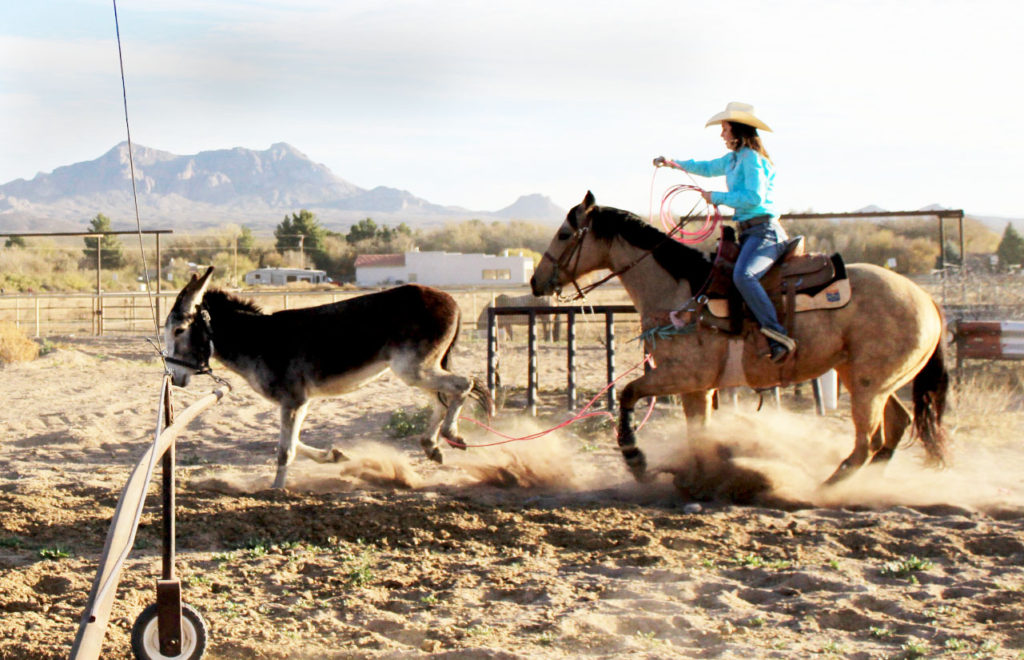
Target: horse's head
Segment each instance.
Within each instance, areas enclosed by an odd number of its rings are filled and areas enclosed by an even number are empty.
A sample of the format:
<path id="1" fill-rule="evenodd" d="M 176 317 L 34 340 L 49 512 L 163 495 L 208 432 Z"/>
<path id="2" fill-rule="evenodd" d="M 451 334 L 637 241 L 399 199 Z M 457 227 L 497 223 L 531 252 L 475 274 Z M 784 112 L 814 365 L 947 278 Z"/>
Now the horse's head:
<path id="1" fill-rule="evenodd" d="M 191 279 L 180 292 L 165 322 L 165 358 L 171 372 L 173 385 L 186 387 L 192 375 L 207 368 L 213 350 L 209 316 L 202 304 L 213 269 L 212 265 L 201 277 L 194 274 Z"/>
<path id="2" fill-rule="evenodd" d="M 595 249 L 599 244 L 591 234 L 591 214 L 597 208 L 594 196 L 589 190 L 580 204 L 571 209 L 546 250 L 531 279 L 531 288 L 535 296 L 543 296 L 559 292 L 565 284 L 575 281 L 580 276 L 605 266 L 602 259 L 603 252 Z"/>

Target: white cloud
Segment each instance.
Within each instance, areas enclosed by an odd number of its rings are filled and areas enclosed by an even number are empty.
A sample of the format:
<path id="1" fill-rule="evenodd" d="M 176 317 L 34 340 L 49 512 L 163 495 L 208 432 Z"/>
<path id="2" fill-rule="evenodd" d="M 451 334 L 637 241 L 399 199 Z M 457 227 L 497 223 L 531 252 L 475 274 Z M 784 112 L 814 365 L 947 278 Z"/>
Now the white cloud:
<path id="1" fill-rule="evenodd" d="M 399 186 L 438 203 L 497 209 L 521 194 L 541 192 L 568 206 L 591 187 L 602 202 L 647 212 L 653 155 L 713 157 L 723 150 L 715 130 L 702 128 L 705 119 L 731 99 L 752 102 L 776 130 L 766 141 L 780 168 L 780 201 L 784 208 L 846 210 L 873 203 L 892 208 L 915 208 L 935 201 L 980 212 L 1024 215 L 1024 208 L 1013 188 L 1019 175 L 1012 155 L 1024 146 L 1005 110 L 1022 106 L 1022 93 L 1003 71 L 1024 60 L 1024 46 L 1013 32 L 1024 12 L 1014 3 L 929 0 L 832 2 L 739 0 L 725 5 L 693 2 L 456 2 L 217 2 L 154 0 L 120 7 L 133 137 L 142 144 L 179 153 L 234 146 L 260 148 L 285 140 L 359 185 Z M 12 131 L 0 161 L 0 182 L 98 155 L 124 137 L 115 45 L 109 33 L 69 39 L 11 34 L 0 34 L 0 113 Z M 80 11 L 109 12 L 108 6 L 74 5 Z"/>

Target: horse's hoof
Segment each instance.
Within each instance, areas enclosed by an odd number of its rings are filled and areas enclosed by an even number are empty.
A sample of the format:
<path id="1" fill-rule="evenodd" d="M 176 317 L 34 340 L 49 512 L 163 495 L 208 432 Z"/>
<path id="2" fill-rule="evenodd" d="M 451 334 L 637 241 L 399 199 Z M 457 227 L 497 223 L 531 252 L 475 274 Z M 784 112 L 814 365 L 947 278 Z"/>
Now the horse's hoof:
<path id="1" fill-rule="evenodd" d="M 629 463 L 630 472 L 638 483 L 648 483 L 653 481 L 655 475 L 647 471 L 646 460 L 641 457 L 640 460 L 634 463 Z"/>
<path id="2" fill-rule="evenodd" d="M 443 454 L 439 448 L 435 447 L 433 450 L 428 452 L 427 455 L 428 459 L 439 464 L 443 464 Z"/>
<path id="3" fill-rule="evenodd" d="M 463 451 L 466 451 L 468 447 L 464 439 L 459 436 L 450 439 L 449 444 L 454 447 Z"/>
<path id="4" fill-rule="evenodd" d="M 331 462 L 343 462 L 351 460 L 341 450 L 336 448 L 329 449 L 328 458 Z"/>

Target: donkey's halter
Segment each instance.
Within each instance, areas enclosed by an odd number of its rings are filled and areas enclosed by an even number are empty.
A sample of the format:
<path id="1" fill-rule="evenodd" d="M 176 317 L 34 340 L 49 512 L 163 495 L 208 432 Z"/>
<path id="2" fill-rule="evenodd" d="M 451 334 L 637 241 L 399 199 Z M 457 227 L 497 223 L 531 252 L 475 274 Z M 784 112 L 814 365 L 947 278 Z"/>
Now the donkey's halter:
<path id="1" fill-rule="evenodd" d="M 224 380 L 213 374 L 209 361 L 213 353 L 213 334 L 209 312 L 203 305 L 197 305 L 196 310 L 193 316 L 192 327 L 200 330 L 207 345 L 207 352 L 200 362 L 195 362 L 171 356 L 161 351 L 164 362 L 190 369 L 197 375 L 207 375 L 220 384 L 228 384 Z"/>

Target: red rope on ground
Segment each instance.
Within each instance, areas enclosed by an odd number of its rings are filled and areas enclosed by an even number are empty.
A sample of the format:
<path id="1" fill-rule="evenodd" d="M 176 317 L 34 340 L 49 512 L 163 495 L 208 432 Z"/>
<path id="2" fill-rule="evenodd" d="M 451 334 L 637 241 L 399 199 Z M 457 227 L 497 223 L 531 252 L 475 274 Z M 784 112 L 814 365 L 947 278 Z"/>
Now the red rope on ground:
<path id="1" fill-rule="evenodd" d="M 652 362 L 654 356 L 647 354 L 641 362 L 635 365 L 609 383 L 590 400 L 575 416 L 548 429 L 524 436 L 516 437 L 505 434 L 471 417 L 460 416 L 460 420 L 473 424 L 505 439 L 489 443 L 471 444 L 464 444 L 445 438 L 449 445 L 460 448 L 480 448 L 506 444 L 512 442 L 531 440 L 541 437 L 586 418 L 598 416 L 607 416 L 614 421 L 615 417 L 609 411 L 601 411 L 587 412 L 604 394 L 620 380 L 646 363 Z M 651 403 L 645 416 L 636 430 L 640 431 L 647 422 L 653 412 L 657 397 L 651 397 Z"/>

